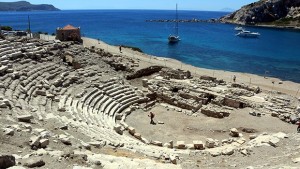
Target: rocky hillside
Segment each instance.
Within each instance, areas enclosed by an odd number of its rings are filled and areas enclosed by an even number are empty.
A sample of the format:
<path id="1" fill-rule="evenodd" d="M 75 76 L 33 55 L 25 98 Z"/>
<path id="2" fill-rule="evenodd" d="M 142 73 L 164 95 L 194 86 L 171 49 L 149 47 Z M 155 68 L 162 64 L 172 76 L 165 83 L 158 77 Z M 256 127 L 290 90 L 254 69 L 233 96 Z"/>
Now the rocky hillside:
<path id="1" fill-rule="evenodd" d="M 53 11 L 60 10 L 56 8 L 52 5 L 44 4 L 37 5 L 34 5 L 26 1 L 20 1 L 16 2 L 0 2 L 0 11 Z"/>
<path id="2" fill-rule="evenodd" d="M 287 26 L 296 27 L 300 27 L 300 0 L 260 0 L 260 1 L 247 5 L 236 11 L 235 12 L 223 17 L 220 19 L 222 22 L 229 23 L 243 24 L 260 25 Z"/>

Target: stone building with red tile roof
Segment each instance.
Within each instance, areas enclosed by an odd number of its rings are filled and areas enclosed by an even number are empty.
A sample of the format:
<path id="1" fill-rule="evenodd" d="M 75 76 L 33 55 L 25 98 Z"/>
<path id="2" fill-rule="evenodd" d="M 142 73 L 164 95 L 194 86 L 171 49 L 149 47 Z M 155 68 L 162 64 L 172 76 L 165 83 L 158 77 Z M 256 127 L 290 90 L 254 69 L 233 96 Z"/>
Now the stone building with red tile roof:
<path id="1" fill-rule="evenodd" d="M 75 41 L 82 42 L 80 30 L 80 27 L 77 27 L 77 28 L 71 25 L 66 25 L 65 27 L 61 28 L 57 28 L 56 31 L 56 39 L 60 40 L 61 41 Z"/>

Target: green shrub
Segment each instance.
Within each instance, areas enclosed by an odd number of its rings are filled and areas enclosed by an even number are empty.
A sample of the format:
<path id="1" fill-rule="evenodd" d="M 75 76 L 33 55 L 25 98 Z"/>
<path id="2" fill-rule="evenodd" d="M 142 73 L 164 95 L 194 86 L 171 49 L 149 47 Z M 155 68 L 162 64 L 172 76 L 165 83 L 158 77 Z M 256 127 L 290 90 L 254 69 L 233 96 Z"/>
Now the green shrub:
<path id="1" fill-rule="evenodd" d="M 128 46 L 124 45 L 126 46 L 122 45 L 122 47 L 127 48 L 129 48 L 133 50 L 133 51 L 137 51 L 143 53 L 143 52 L 140 48 L 136 47 Z"/>
<path id="2" fill-rule="evenodd" d="M 12 27 L 8 26 L 1 26 L 1 30 L 10 31 L 12 31 Z"/>

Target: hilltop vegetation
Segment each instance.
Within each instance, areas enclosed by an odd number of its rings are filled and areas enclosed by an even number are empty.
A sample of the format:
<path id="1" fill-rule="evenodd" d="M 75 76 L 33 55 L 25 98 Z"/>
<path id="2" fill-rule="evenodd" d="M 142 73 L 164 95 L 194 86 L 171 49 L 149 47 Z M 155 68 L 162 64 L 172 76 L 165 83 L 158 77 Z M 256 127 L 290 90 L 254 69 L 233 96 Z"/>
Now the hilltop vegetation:
<path id="1" fill-rule="evenodd" d="M 272 25 L 277 26 L 300 27 L 300 0 L 292 0 L 288 1 L 282 0 L 260 0 L 260 1 L 247 5 L 236 11 L 228 15 L 221 18 L 221 21 L 227 23 L 243 24 L 252 25 Z"/>
<path id="2" fill-rule="evenodd" d="M 52 5 L 44 4 L 37 5 L 34 5 L 26 1 L 20 1 L 16 2 L 0 2 L 0 11 L 55 11 L 60 10 L 56 8 Z"/>

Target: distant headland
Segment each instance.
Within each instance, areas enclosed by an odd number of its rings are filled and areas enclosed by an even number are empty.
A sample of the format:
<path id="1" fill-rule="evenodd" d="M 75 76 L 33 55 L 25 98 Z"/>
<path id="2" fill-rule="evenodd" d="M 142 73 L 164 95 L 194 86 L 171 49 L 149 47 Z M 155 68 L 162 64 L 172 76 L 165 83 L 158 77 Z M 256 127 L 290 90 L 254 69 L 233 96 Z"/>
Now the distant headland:
<path id="1" fill-rule="evenodd" d="M 221 22 L 228 23 L 247 25 L 266 26 L 274 27 L 291 28 L 300 28 L 300 0 L 294 0 L 290 1 L 282 0 L 260 0 L 260 1 L 244 6 L 240 9 L 232 13 L 221 18 L 220 19 Z"/>
<path id="2" fill-rule="evenodd" d="M 58 11 L 59 9 L 53 6 L 54 5 L 44 4 L 37 4 L 39 5 L 32 4 L 26 1 L 19 1 L 15 2 L 0 2 L 0 11 Z"/>

